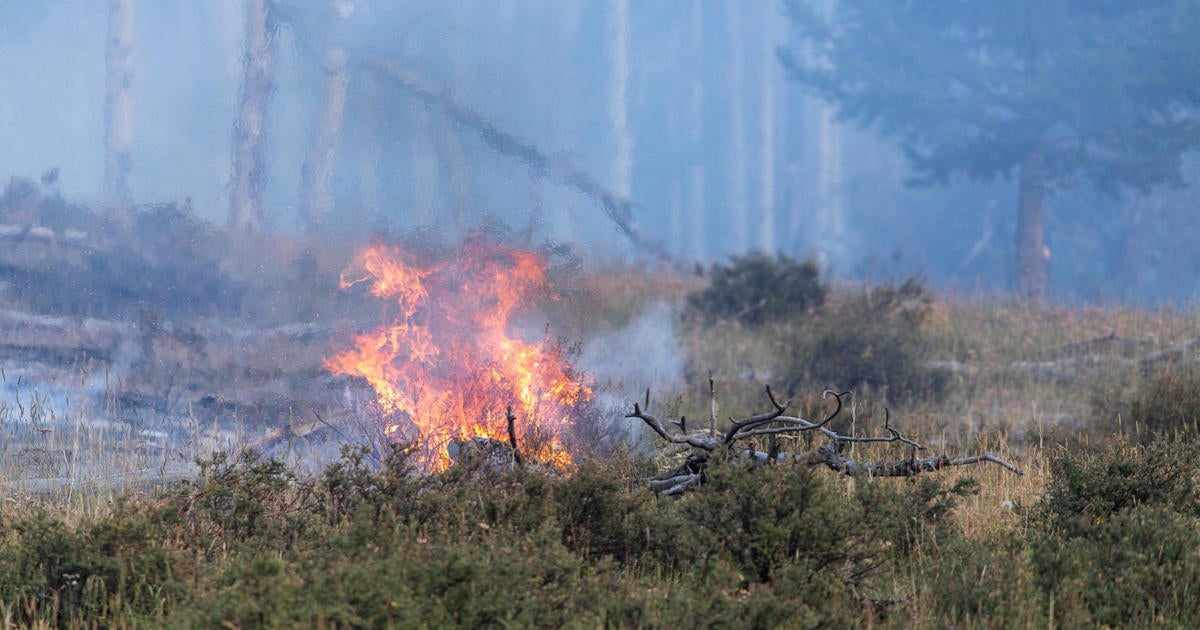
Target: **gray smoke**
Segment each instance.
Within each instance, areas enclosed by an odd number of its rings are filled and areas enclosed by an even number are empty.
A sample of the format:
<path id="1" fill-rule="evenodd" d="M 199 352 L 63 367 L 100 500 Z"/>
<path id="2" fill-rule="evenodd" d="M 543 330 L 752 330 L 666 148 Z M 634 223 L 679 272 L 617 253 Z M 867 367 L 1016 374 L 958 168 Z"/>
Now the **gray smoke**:
<path id="1" fill-rule="evenodd" d="M 576 364 L 579 369 L 595 379 L 595 403 L 608 424 L 606 428 L 610 435 L 622 435 L 634 438 L 641 434 L 641 425 L 624 418 L 634 402 L 642 399 L 648 387 L 652 394 L 680 390 L 684 384 L 684 362 L 682 352 L 674 330 L 677 308 L 665 303 L 656 303 L 630 322 L 625 328 L 595 337 L 586 344 Z"/>

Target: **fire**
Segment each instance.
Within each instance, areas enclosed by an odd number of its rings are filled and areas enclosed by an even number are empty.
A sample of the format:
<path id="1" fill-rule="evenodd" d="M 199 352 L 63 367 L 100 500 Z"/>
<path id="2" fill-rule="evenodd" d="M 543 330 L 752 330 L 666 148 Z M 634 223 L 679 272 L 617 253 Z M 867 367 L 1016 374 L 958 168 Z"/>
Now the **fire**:
<path id="1" fill-rule="evenodd" d="M 428 471 L 444 470 L 449 464 L 448 443 L 480 436 L 508 441 L 505 409 L 510 406 L 516 414 L 520 448 L 527 458 L 563 468 L 572 462 L 564 443 L 574 411 L 591 398 L 593 392 L 575 375 L 556 345 L 545 339 L 533 343 L 510 335 L 510 319 L 518 309 L 541 296 L 549 296 L 546 261 L 533 253 L 509 248 L 486 239 L 471 238 L 459 254 L 437 263 L 420 261 L 416 255 L 393 245 L 373 244 L 360 251 L 341 279 L 342 288 L 368 283 L 370 293 L 396 306 L 387 322 L 374 331 L 354 336 L 351 347 L 325 360 L 324 367 L 332 373 L 364 377 L 371 385 L 388 420 L 384 435 L 416 446 L 418 459 Z"/>

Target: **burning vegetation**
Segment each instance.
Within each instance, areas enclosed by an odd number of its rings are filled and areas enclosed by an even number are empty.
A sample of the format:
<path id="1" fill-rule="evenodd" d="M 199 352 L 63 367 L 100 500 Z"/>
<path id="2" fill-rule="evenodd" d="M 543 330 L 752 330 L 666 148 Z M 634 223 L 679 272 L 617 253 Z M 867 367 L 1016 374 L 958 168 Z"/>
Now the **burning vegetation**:
<path id="1" fill-rule="evenodd" d="M 323 366 L 332 373 L 361 377 L 371 384 L 385 420 L 384 434 L 394 441 L 408 444 L 416 450 L 418 463 L 427 471 L 445 470 L 460 445 L 477 438 L 518 442 L 516 434 L 510 434 L 508 408 L 520 419 L 521 445 L 529 459 L 562 469 L 573 461 L 566 445 L 571 426 L 593 393 L 567 362 L 563 348 L 546 333 L 538 341 L 528 341 L 513 332 L 516 316 L 532 305 L 555 298 L 547 280 L 547 262 L 535 253 L 517 249 L 484 237 L 472 237 L 453 256 L 424 256 L 399 246 L 377 243 L 362 249 L 342 275 L 342 288 L 361 286 L 387 303 L 382 324 L 374 330 L 354 335 L 349 347 L 326 360 Z"/>

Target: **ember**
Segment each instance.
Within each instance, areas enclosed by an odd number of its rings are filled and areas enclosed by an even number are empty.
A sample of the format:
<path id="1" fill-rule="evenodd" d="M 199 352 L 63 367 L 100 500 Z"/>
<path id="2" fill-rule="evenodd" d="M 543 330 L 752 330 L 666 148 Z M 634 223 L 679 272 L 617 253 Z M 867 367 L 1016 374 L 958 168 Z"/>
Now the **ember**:
<path id="1" fill-rule="evenodd" d="M 545 338 L 535 344 L 510 335 L 510 319 L 519 308 L 550 294 L 546 277 L 547 265 L 540 256 L 480 238 L 469 239 L 462 251 L 442 262 L 422 261 L 413 253 L 392 245 L 374 244 L 362 250 L 342 276 L 342 288 L 369 282 L 370 294 L 395 304 L 396 312 L 375 331 L 354 336 L 352 347 L 324 361 L 324 367 L 333 373 L 364 377 L 371 385 L 388 420 L 383 432 L 392 439 L 416 446 L 418 462 L 428 471 L 442 471 L 450 465 L 449 443 L 479 437 L 508 441 L 505 410 L 510 405 L 519 417 L 520 447 L 527 459 L 563 468 L 572 462 L 565 441 L 572 418 L 593 393 L 574 373 L 557 346 Z"/>

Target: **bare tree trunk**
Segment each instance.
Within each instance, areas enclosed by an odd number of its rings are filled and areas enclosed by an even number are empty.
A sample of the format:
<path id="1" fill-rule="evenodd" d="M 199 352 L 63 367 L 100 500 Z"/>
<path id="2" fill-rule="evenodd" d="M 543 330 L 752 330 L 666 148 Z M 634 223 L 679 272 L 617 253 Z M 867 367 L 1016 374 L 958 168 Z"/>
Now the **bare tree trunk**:
<path id="1" fill-rule="evenodd" d="M 106 47 L 105 147 L 106 194 L 110 202 L 119 206 L 127 206 L 133 201 L 129 179 L 132 166 L 133 130 L 133 107 L 131 91 L 133 76 L 132 54 L 134 31 L 133 0 L 109 0 L 109 13 L 108 36 Z"/>
<path id="2" fill-rule="evenodd" d="M 314 125 L 314 136 L 302 168 L 303 207 L 302 214 L 306 229 L 313 233 L 329 222 L 334 206 L 332 183 L 336 155 L 341 141 L 343 127 L 348 79 L 346 51 L 338 45 L 327 49 L 322 65 L 323 75 L 321 87 L 319 110 Z"/>
<path id="3" fill-rule="evenodd" d="M 687 173 L 682 164 L 672 164 L 670 172 L 670 198 L 668 212 L 668 234 L 667 249 L 674 256 L 686 256 L 687 238 L 685 234 L 684 211 L 685 198 L 684 181 Z M 684 140 L 681 121 L 683 114 L 680 107 L 673 107 L 667 111 L 667 132 L 670 144 L 682 147 Z M 682 102 L 683 88 L 675 87 L 676 102 Z"/>
<path id="4" fill-rule="evenodd" d="M 776 57 L 777 37 L 777 23 L 781 20 L 775 3 L 762 3 L 763 21 L 763 40 L 760 131 L 761 165 L 759 232 L 758 245 L 763 252 L 768 254 L 776 250 L 775 234 L 776 220 L 776 124 L 775 106 L 776 94 L 775 85 L 780 77 L 779 63 Z"/>
<path id="5" fill-rule="evenodd" d="M 239 97 L 238 114 L 233 133 L 231 194 L 230 203 L 230 223 L 233 228 L 247 233 L 261 231 L 264 225 L 262 198 L 266 177 L 265 152 L 267 112 L 274 89 L 273 26 L 267 0 L 249 0 L 247 7 L 243 74 Z"/>
<path id="6" fill-rule="evenodd" d="M 633 141 L 628 122 L 627 94 L 629 77 L 628 42 L 628 0 L 614 0 L 607 39 L 611 68 L 608 93 L 608 112 L 611 124 L 615 152 L 612 165 L 613 189 L 620 196 L 628 198 L 631 190 Z"/>
<path id="7" fill-rule="evenodd" d="M 690 193 L 688 201 L 690 225 L 690 234 L 689 255 L 701 259 L 707 255 L 706 204 L 706 192 L 704 146 L 704 82 L 706 70 L 703 63 L 704 53 L 704 0 L 694 0 L 692 5 L 691 26 L 691 43 L 693 62 L 691 88 L 689 96 L 690 108 L 690 137 L 692 164 L 689 183 Z"/>
<path id="8" fill-rule="evenodd" d="M 729 61 L 729 86 L 730 100 L 729 111 L 730 155 L 729 174 L 732 180 L 729 190 L 728 209 L 730 216 L 732 244 L 735 251 L 744 252 L 750 248 L 749 230 L 750 222 L 748 206 L 748 165 L 744 84 L 745 64 L 742 5 L 736 1 L 726 4 L 726 21 L 727 36 L 730 48 Z"/>
<path id="9" fill-rule="evenodd" d="M 359 148 L 355 179 L 360 205 L 353 219 L 373 228 L 382 227 L 381 172 L 383 165 L 382 143 L 375 140 L 386 128 L 386 118 L 377 108 L 366 108 L 360 119 L 354 120 L 350 128 L 353 143 Z M 380 102 L 382 91 L 377 81 L 372 77 L 362 77 L 363 80 L 356 80 L 355 85 L 356 98 L 369 103 Z"/>
<path id="10" fill-rule="evenodd" d="M 786 222 L 784 247 L 793 250 L 803 250 L 808 244 L 804 227 L 808 219 L 807 203 L 810 198 L 807 183 L 807 136 L 808 100 L 802 94 L 801 87 L 794 82 L 782 83 L 785 106 L 781 114 L 784 141 L 781 145 L 784 155 L 783 181 L 785 200 Z"/>
<path id="11" fill-rule="evenodd" d="M 574 145 L 570 113 L 578 109 L 577 93 L 579 89 L 578 72 L 574 64 L 575 54 L 584 9 L 581 0 L 560 0 L 553 4 L 561 11 L 562 21 L 558 31 L 558 65 L 554 68 L 556 100 L 558 107 L 554 108 L 555 121 L 554 144 L 561 147 Z M 550 201 L 548 233 L 560 241 L 571 242 L 578 240 L 579 228 L 578 221 L 571 220 L 572 203 Z"/>
<path id="12" fill-rule="evenodd" d="M 839 269 L 845 262 L 844 248 L 845 224 L 842 183 L 842 129 L 837 122 L 834 108 L 822 102 L 816 110 L 817 124 L 817 166 L 816 178 L 817 199 L 816 234 L 820 247 L 819 254 L 823 266 Z"/>
<path id="13" fill-rule="evenodd" d="M 1045 187 L 1045 162 L 1044 149 L 1038 144 L 1023 158 L 1020 169 L 1017 231 L 1016 236 L 1016 283 L 1018 296 L 1024 299 L 1039 300 L 1045 296 L 1047 274 L 1046 270 L 1048 253 L 1044 243 L 1043 206 Z"/>

